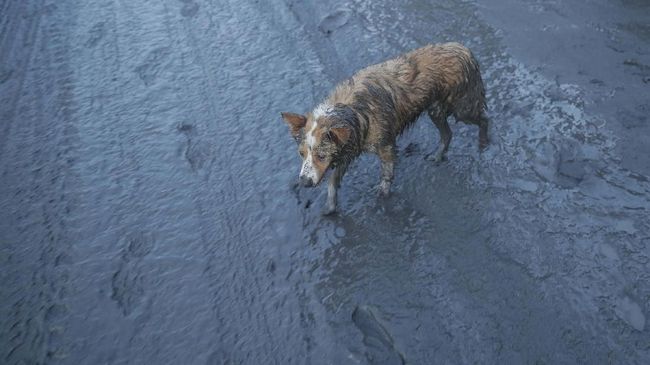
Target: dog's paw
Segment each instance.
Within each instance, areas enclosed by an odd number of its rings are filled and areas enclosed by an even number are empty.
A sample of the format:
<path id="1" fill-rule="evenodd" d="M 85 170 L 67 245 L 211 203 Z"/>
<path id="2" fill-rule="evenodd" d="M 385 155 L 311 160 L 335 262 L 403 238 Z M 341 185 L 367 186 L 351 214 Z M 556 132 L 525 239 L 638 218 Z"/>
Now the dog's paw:
<path id="1" fill-rule="evenodd" d="M 480 139 L 479 142 L 479 151 L 482 152 L 486 150 L 488 148 L 489 144 L 489 140 L 487 139 Z"/>
<path id="2" fill-rule="evenodd" d="M 390 194 L 390 187 L 391 187 L 390 183 L 386 182 L 382 182 L 377 186 L 376 191 L 377 189 L 377 195 L 382 198 L 385 198 L 389 196 Z"/>
<path id="3" fill-rule="evenodd" d="M 447 158 L 445 154 L 433 153 L 435 154 L 430 154 L 425 157 L 425 160 L 433 162 L 435 164 L 439 164 L 447 160 Z"/>
<path id="4" fill-rule="evenodd" d="M 328 207 L 324 209 L 323 210 L 321 214 L 326 217 L 335 215 L 337 212 L 337 210 L 335 206 L 333 207 Z"/>

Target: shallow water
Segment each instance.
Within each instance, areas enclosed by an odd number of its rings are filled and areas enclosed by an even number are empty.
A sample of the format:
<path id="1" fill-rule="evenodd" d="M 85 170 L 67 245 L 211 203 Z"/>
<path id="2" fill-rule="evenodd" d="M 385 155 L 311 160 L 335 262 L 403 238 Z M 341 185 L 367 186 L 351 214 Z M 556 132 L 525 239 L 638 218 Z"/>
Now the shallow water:
<path id="1" fill-rule="evenodd" d="M 436 1 L 335 1 L 312 4 L 291 0 L 252 2 L 226 1 L 5 1 L 0 4 L 0 117 L 4 121 L 0 135 L 0 265 L 0 362 L 9 364 L 56 363 L 338 364 L 515 363 L 646 363 L 650 358 L 650 336 L 645 322 L 650 302 L 650 239 L 647 122 L 648 38 L 643 26 L 650 18 L 643 2 L 599 2 L 588 12 L 575 4 Z M 279 112 L 304 112 L 323 98 L 331 87 L 357 69 L 427 43 L 457 39 L 469 46 L 480 60 L 488 90 L 492 145 L 479 155 L 476 128 L 455 123 L 448 160 L 437 166 L 424 158 L 437 146 L 437 131 L 425 117 L 399 140 L 400 153 L 392 196 L 384 200 L 375 195 L 380 166 L 373 156 L 363 156 L 351 168 L 340 191 L 340 213 L 331 219 L 320 216 L 327 189 L 292 190 L 301 163 Z"/>

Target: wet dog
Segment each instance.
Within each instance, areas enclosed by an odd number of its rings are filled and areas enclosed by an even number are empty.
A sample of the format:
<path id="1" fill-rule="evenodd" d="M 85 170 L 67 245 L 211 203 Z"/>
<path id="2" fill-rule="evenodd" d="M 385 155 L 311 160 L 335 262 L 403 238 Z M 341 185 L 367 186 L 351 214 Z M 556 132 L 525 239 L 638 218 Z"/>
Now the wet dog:
<path id="1" fill-rule="evenodd" d="M 381 195 L 388 195 L 394 175 L 393 171 L 396 158 L 396 139 L 406 128 L 414 123 L 423 112 L 427 113 L 439 131 L 441 141 L 434 154 L 434 161 L 442 161 L 453 135 L 446 119 L 452 114 L 457 121 L 479 125 L 479 145 L 482 150 L 488 143 L 485 93 L 478 63 L 469 49 L 457 43 L 445 43 L 419 48 L 394 59 L 362 69 L 349 79 L 338 85 L 324 102 L 305 115 L 290 113 L 282 113 L 282 117 L 289 126 L 291 134 L 299 146 L 298 151 L 303 160 L 299 178 L 302 185 L 306 187 L 318 185 L 328 169 L 334 169 L 329 181 L 326 214 L 336 212 L 337 190 L 350 162 L 363 152 L 377 153 L 381 161 L 381 178 L 378 190 Z"/>

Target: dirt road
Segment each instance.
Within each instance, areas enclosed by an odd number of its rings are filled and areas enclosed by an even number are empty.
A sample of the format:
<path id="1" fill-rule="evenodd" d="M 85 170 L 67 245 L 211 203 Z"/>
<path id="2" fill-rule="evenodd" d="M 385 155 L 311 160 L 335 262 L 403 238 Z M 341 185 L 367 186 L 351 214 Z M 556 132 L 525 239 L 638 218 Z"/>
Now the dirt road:
<path id="1" fill-rule="evenodd" d="M 366 0 L 315 2 L 292 1 L 116 0 L 1 0 L 0 17 L 0 364 L 291 364 L 586 363 L 641 364 L 650 362 L 650 333 L 646 319 L 650 309 L 650 126 L 648 122 L 650 71 L 650 8 L 646 1 L 553 2 L 488 0 L 472 1 Z M 456 124 L 447 161 L 437 166 L 424 158 L 436 148 L 437 131 L 425 117 L 402 137 L 393 194 L 386 200 L 378 199 L 373 189 L 379 177 L 379 161 L 366 155 L 353 165 L 340 191 L 340 214 L 330 219 L 320 216 L 326 189 L 292 190 L 300 165 L 298 155 L 279 112 L 306 112 L 322 99 L 331 87 L 357 69 L 427 43 L 453 40 L 467 44 L 480 60 L 488 91 L 492 144 L 484 154 L 478 153 L 475 127 Z"/>

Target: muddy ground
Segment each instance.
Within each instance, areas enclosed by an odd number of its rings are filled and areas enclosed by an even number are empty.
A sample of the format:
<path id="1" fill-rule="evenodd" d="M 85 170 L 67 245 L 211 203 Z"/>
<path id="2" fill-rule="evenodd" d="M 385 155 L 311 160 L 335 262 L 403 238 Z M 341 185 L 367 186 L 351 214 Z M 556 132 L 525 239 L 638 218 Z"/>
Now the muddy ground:
<path id="1" fill-rule="evenodd" d="M 650 91 L 650 4 L 645 0 L 541 1 L 474 0 L 296 1 L 118 0 L 0 0 L 0 364 L 498 364 L 650 364 L 650 192 Z M 339 193 L 340 213 L 332 218 L 321 217 L 326 188 L 293 191 L 301 162 L 279 112 L 306 112 L 335 84 L 360 68 L 427 43 L 458 40 L 472 49 L 482 65 L 489 104 L 491 147 L 479 155 L 475 127 L 456 124 L 448 159 L 438 166 L 424 158 L 434 150 L 439 136 L 425 117 L 402 137 L 393 193 L 388 199 L 377 199 L 378 160 L 366 155 L 353 165 Z"/>

